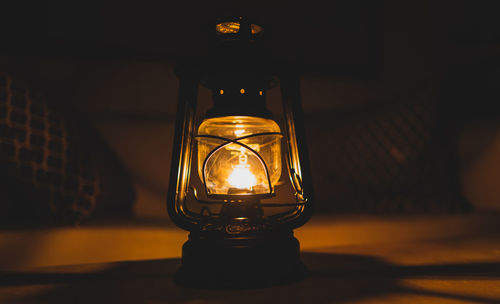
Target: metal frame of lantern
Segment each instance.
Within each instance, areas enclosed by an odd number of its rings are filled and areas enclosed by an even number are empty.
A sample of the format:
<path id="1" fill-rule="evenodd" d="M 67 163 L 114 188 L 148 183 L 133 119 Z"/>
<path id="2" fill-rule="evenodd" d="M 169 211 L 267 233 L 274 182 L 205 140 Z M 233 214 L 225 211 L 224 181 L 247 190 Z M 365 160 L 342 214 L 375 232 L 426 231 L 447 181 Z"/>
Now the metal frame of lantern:
<path id="1" fill-rule="evenodd" d="M 233 139 L 216 136 L 202 135 L 194 135 L 194 116 L 195 107 L 191 108 L 184 97 L 192 96 L 193 90 L 190 94 L 180 94 L 178 106 L 180 110 L 187 105 L 182 114 L 178 111 L 174 143 L 174 147 L 181 147 L 180 151 L 173 151 L 172 171 L 177 171 L 171 180 L 170 189 L 176 183 L 175 199 L 176 205 L 169 204 L 169 211 L 175 223 L 182 228 L 191 231 L 198 228 L 200 218 L 191 218 L 193 222 L 186 221 L 179 219 L 176 215 L 184 214 L 188 218 L 196 215 L 191 212 L 186 212 L 185 201 L 190 189 L 197 201 L 203 204 L 222 204 L 232 200 L 239 200 L 267 198 L 274 196 L 274 190 L 271 184 L 268 169 L 266 163 L 258 153 L 248 146 L 238 141 L 251 137 L 266 135 L 281 135 L 286 138 L 287 146 L 287 166 L 291 182 L 297 199 L 296 203 L 259 203 L 262 207 L 305 206 L 310 200 L 304 193 L 304 187 L 301 176 L 301 167 L 296 135 L 294 117 L 299 116 L 293 110 L 293 105 L 284 105 L 286 122 L 285 133 L 273 132 L 259 133 Z M 240 145 L 250 151 L 259 158 L 266 172 L 270 192 L 266 194 L 234 195 L 210 194 L 207 188 L 205 177 L 203 181 L 204 188 L 208 198 L 215 199 L 211 201 L 199 199 L 196 190 L 188 187 L 191 164 L 193 139 L 201 137 L 219 139 L 224 142 L 210 152 L 204 161 L 203 168 L 203 177 L 206 176 L 205 167 L 208 160 L 215 151 L 231 143 Z M 293 229 L 302 225 L 301 221 L 296 221 L 297 217 L 304 214 L 304 210 L 297 210 L 296 216 L 290 217 L 286 223 Z M 170 190 L 169 199 L 175 194 Z M 181 92 L 186 86 L 181 84 Z M 182 135 L 177 137 L 179 129 Z M 178 144 L 182 141 L 182 147 Z M 184 79 L 180 76 L 182 83 Z M 284 98 L 286 93 L 282 92 Z"/>
<path id="2" fill-rule="evenodd" d="M 282 64 L 276 71 L 275 80 L 279 79 L 283 107 L 284 125 L 283 132 L 267 132 L 248 135 L 233 139 L 217 136 L 196 134 L 196 113 L 198 86 L 204 82 L 203 75 L 204 64 L 194 61 L 180 63 L 176 68 L 176 73 L 179 79 L 179 93 L 167 207 L 170 217 L 176 225 L 190 232 L 189 240 L 183 247 L 182 267 L 177 274 L 176 281 L 182 284 L 193 286 L 231 286 L 270 285 L 304 277 L 304 267 L 300 261 L 298 241 L 293 237 L 293 229 L 302 226 L 312 214 L 312 189 L 301 107 L 298 74 Z M 207 186 L 206 175 L 206 164 L 216 152 L 230 144 L 238 145 L 249 151 L 259 159 L 265 171 L 269 192 L 258 194 L 211 194 Z M 285 139 L 286 163 L 291 184 L 295 192 L 295 202 L 266 203 L 259 200 L 273 197 L 275 193 L 267 164 L 259 153 L 240 141 L 245 139 L 267 135 L 280 135 Z M 190 194 L 201 205 L 209 206 L 216 204 L 233 208 L 242 208 L 252 213 L 255 208 L 296 207 L 289 211 L 280 213 L 264 218 L 259 223 L 233 222 L 229 223 L 221 220 L 222 214 L 212 212 L 208 207 L 201 207 L 200 212 L 194 212 L 187 207 L 186 200 Z M 203 162 L 203 176 L 202 182 L 207 200 L 200 198 L 195 187 L 190 187 L 190 178 L 194 146 L 198 138 L 210 138 L 220 140 L 220 144 L 209 152 Z M 245 270 L 241 277 L 232 275 L 235 265 L 242 266 Z M 240 27 L 255 28 L 243 18 L 239 18 Z M 262 27 L 254 25 L 260 32 L 250 35 L 252 40 L 262 33 Z M 229 33 L 231 40 L 237 40 L 238 36 L 233 33 Z M 275 81 L 268 82 L 267 89 L 273 86 Z M 240 202 L 232 206 L 231 202 Z"/>

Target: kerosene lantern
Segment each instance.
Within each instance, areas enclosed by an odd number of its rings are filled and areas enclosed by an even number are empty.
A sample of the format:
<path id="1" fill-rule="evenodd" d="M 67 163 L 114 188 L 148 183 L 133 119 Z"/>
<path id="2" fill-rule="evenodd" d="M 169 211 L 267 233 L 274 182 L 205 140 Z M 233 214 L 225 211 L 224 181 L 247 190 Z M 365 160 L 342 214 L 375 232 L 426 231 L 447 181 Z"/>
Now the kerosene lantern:
<path id="1" fill-rule="evenodd" d="M 169 214 L 175 224 L 191 233 L 182 250 L 182 265 L 176 275 L 176 282 L 189 286 L 210 287 L 241 287 L 266 286 L 288 282 L 305 277 L 305 268 L 300 259 L 299 244 L 292 231 L 309 220 L 312 210 L 312 190 L 304 132 L 297 73 L 280 59 L 270 56 L 264 38 L 264 27 L 242 17 L 219 20 L 213 26 L 214 45 L 202 58 L 188 58 L 177 63 L 176 71 L 180 86 L 167 206 Z M 197 109 L 199 87 L 210 89 L 214 105 L 202 114 Z M 266 98 L 270 89 L 280 92 L 282 108 L 277 114 L 266 109 Z"/>

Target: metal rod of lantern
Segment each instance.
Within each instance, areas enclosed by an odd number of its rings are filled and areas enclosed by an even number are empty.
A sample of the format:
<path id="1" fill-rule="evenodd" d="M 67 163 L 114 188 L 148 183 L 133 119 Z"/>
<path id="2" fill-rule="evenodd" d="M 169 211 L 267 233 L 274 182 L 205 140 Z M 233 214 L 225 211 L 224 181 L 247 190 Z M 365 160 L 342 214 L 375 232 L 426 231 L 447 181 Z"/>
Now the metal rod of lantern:
<path id="1" fill-rule="evenodd" d="M 197 226 L 196 217 L 190 216 L 177 216 L 181 214 L 189 214 L 184 210 L 185 202 L 188 191 L 193 143 L 193 134 L 195 126 L 195 110 L 197 101 L 198 89 L 198 80 L 189 69 L 177 68 L 176 72 L 179 79 L 179 91 L 173 145 L 174 148 L 172 158 L 169 185 L 169 191 L 167 195 L 167 201 L 178 202 L 174 204 L 167 204 L 167 209 L 172 219 L 177 226 L 187 230 L 195 229 Z"/>
<path id="2" fill-rule="evenodd" d="M 301 226 L 308 221 L 312 214 L 313 210 L 312 185 L 310 175 L 310 169 L 308 152 L 306 144 L 304 124 L 300 90 L 300 80 L 296 72 L 286 69 L 282 69 L 279 77 L 285 123 L 284 131 L 286 140 L 287 149 L 286 149 L 290 179 L 296 191 L 297 201 L 307 202 L 307 204 L 298 204 L 295 212 L 282 219 L 293 229 Z M 302 179 L 305 173 L 308 178 Z M 301 146 L 296 143 L 301 141 Z M 303 184 L 304 179 L 307 184 Z"/>

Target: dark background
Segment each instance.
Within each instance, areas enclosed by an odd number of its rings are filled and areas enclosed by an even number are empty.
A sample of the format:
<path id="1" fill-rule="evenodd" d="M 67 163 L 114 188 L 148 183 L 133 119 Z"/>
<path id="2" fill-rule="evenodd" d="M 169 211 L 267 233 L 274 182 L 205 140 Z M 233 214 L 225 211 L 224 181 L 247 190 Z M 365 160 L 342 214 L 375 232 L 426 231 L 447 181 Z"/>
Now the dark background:
<path id="1" fill-rule="evenodd" d="M 500 136 L 498 132 L 500 67 L 500 21 L 493 1 L 333 1 L 326 3 L 303 2 L 299 3 L 255 1 L 243 4 L 204 1 L 154 2 L 150 1 L 93 3 L 89 2 L 45 1 L 34 4 L 21 2 L 3 5 L 0 51 L 0 66 L 48 95 L 55 107 L 75 109 L 90 119 L 131 174 L 137 197 L 135 211 L 138 216 L 166 217 L 164 202 L 167 187 L 178 83 L 173 73 L 174 61 L 183 56 L 198 55 L 208 48 L 207 28 L 216 16 L 234 13 L 254 17 L 263 25 L 273 53 L 296 62 L 296 67 L 302 74 L 301 88 L 311 152 L 313 175 L 319 211 L 336 211 L 330 206 L 336 199 L 329 186 L 339 178 L 328 165 L 336 160 L 322 161 L 329 157 L 328 148 L 316 134 L 328 137 L 336 131 L 332 117 L 347 111 L 363 114 L 371 106 L 394 100 L 412 99 L 429 89 L 440 92 L 432 95 L 432 104 L 439 105 L 440 114 L 432 118 L 452 130 L 445 147 L 451 151 L 448 158 L 441 153 L 433 154 L 439 162 L 449 162 L 457 171 L 450 170 L 448 178 L 459 180 L 459 191 L 479 210 L 500 210 L 500 192 L 497 185 L 500 180 Z M 201 92 L 201 99 L 208 99 L 206 92 Z"/>

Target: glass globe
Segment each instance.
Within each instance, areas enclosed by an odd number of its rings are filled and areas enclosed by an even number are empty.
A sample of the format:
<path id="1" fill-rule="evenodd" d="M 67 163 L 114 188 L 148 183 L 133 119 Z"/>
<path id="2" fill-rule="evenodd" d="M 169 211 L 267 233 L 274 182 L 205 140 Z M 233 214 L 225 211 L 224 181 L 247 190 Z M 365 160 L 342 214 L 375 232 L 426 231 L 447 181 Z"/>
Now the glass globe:
<path id="1" fill-rule="evenodd" d="M 235 195 L 272 194 L 274 187 L 280 178 L 282 169 L 281 158 L 281 136 L 280 129 L 277 123 L 270 119 L 248 116 L 226 116 L 205 119 L 198 129 L 197 144 L 198 172 L 201 179 L 205 184 L 209 195 Z"/>

